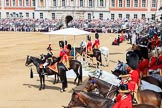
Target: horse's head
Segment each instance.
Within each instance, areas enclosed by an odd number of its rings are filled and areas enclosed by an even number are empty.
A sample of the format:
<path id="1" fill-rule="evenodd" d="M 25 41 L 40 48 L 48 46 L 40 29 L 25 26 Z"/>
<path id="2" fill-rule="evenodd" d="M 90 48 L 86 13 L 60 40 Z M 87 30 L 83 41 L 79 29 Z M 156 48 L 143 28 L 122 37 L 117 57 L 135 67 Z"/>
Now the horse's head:
<path id="1" fill-rule="evenodd" d="M 97 86 L 96 82 L 96 78 L 94 77 L 89 76 L 89 78 L 84 88 L 84 92 L 85 91 L 89 92 L 94 90 L 99 87 Z"/>
<path id="2" fill-rule="evenodd" d="M 31 56 L 27 56 L 26 63 L 25 61 L 25 66 L 27 66 L 32 63 Z"/>
<path id="3" fill-rule="evenodd" d="M 69 106 L 65 108 L 69 108 L 77 106 L 83 106 L 85 105 L 81 102 L 80 97 L 81 99 L 80 93 L 75 91 L 74 89 L 72 95 L 72 96 L 70 101 L 68 105 Z"/>

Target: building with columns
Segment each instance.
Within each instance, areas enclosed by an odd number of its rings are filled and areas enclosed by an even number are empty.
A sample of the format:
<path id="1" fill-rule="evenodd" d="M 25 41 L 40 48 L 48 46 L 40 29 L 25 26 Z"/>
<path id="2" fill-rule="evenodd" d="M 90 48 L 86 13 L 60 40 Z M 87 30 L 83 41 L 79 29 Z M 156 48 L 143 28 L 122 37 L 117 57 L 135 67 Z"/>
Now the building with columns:
<path id="1" fill-rule="evenodd" d="M 64 18 L 68 15 L 72 15 L 74 19 L 105 19 L 109 19 L 128 18 L 126 19 L 133 18 L 140 18 L 159 19 L 162 13 L 159 9 L 162 5 L 162 0 L 0 0 L 0 18 L 14 17 L 31 18 L 40 18 L 57 19 Z"/>
<path id="2" fill-rule="evenodd" d="M 107 19 L 109 14 L 109 0 L 36 0 L 35 14 L 37 18 L 46 18 L 57 19 L 66 17 L 68 15 L 72 15 L 74 19 L 82 18 L 87 19 Z"/>

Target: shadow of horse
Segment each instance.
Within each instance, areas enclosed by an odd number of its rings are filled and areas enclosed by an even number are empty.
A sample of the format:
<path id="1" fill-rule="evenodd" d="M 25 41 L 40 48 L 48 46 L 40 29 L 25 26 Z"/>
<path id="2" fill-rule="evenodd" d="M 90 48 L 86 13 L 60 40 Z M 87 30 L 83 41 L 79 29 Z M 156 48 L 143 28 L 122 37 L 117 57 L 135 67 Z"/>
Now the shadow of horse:
<path id="1" fill-rule="evenodd" d="M 50 86 L 46 85 L 46 89 L 53 90 L 60 90 L 60 87 L 52 86 Z M 29 88 L 33 88 L 31 87 L 38 88 L 39 88 L 39 85 L 29 84 L 23 84 L 23 86 L 27 86 Z"/>

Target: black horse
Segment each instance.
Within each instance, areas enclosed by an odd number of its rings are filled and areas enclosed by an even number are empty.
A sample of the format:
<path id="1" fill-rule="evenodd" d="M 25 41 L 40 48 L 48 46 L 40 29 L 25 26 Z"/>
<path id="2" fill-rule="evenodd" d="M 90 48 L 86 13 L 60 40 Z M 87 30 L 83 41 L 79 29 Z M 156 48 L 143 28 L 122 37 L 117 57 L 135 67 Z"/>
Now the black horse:
<path id="1" fill-rule="evenodd" d="M 76 77 L 74 80 L 74 84 L 76 84 L 77 78 L 78 80 L 77 86 L 78 85 L 82 82 L 82 65 L 80 61 L 76 60 L 69 60 L 69 68 L 67 69 L 73 69 L 74 73 L 75 71 Z M 52 59 L 53 63 L 50 64 L 54 64 L 56 62 L 58 62 L 58 64 L 61 58 L 59 56 L 58 58 L 54 56 L 52 57 L 53 61 Z M 45 72 L 51 69 L 47 68 L 49 67 L 45 68 Z M 54 82 L 56 82 L 56 78 L 55 76 Z M 47 56 L 45 55 L 40 55 L 43 56 Z"/>
<path id="2" fill-rule="evenodd" d="M 38 58 L 31 56 L 27 56 L 26 62 L 25 65 L 28 66 L 29 66 L 29 64 L 33 63 L 35 65 L 37 72 L 39 75 L 40 81 L 40 85 L 39 90 L 44 89 L 45 89 L 45 75 L 42 74 L 43 70 L 42 72 L 42 68 L 40 68 L 40 64 L 44 63 L 44 61 Z M 57 64 L 58 72 L 58 73 L 53 71 L 49 69 L 48 70 L 47 72 L 46 70 L 47 75 L 57 75 L 55 74 L 59 75 L 62 83 L 62 86 L 61 91 L 65 91 L 65 88 L 67 88 L 67 80 L 66 73 L 67 69 L 66 68 L 63 64 L 62 62 Z"/>

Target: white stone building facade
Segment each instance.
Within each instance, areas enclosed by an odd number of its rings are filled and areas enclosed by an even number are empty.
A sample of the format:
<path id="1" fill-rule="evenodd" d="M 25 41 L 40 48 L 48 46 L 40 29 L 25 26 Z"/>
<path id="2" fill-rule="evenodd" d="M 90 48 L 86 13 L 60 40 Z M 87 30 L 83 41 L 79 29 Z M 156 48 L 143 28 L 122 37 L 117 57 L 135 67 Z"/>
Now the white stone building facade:
<path id="1" fill-rule="evenodd" d="M 58 19 L 65 16 L 69 15 L 73 16 L 74 19 L 79 19 L 77 18 L 84 19 L 107 19 L 109 14 L 109 9 L 108 5 L 109 3 L 108 1 L 110 0 L 37 0 L 36 3 L 35 12 L 36 18 L 43 17 L 43 18 Z"/>

